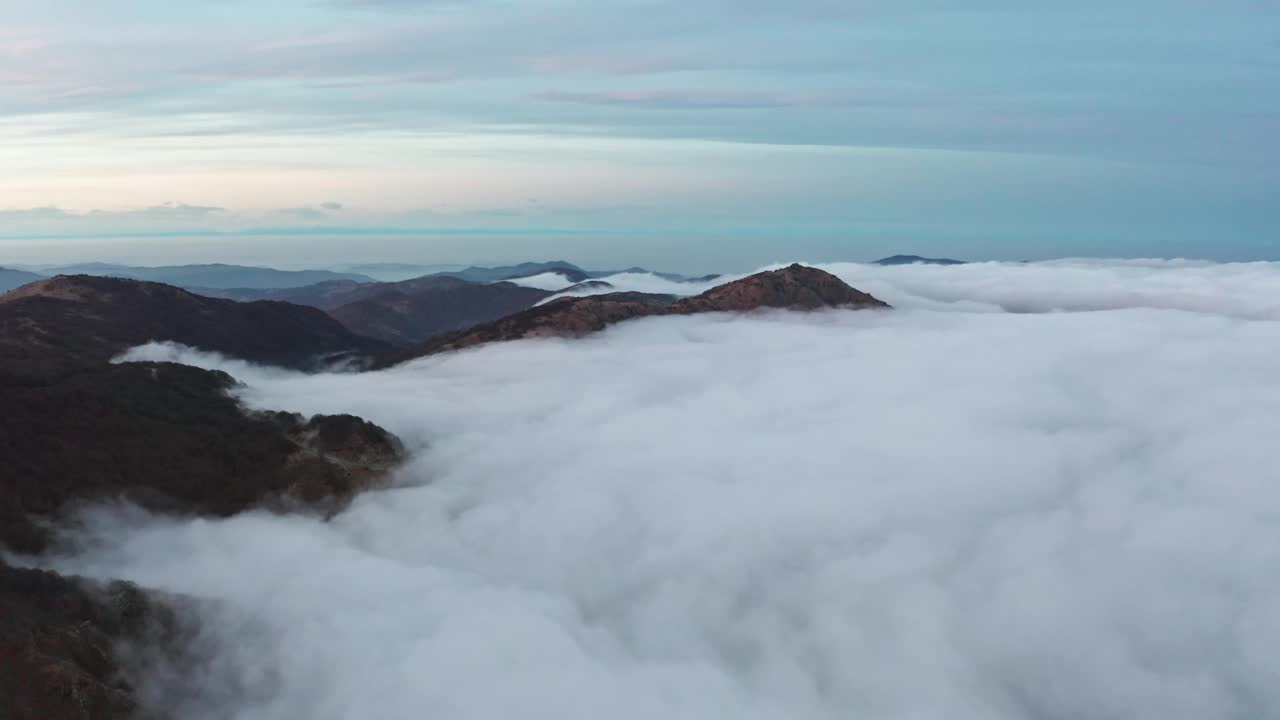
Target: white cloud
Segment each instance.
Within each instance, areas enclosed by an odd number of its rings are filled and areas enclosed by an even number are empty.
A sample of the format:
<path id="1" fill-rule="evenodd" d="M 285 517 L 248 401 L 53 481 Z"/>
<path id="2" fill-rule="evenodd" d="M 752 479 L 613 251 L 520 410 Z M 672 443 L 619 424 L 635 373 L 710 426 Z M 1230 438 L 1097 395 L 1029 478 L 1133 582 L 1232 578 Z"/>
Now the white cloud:
<path id="1" fill-rule="evenodd" d="M 560 291 L 577 284 L 564 275 L 556 272 L 548 272 L 530 276 L 515 278 L 506 281 L 517 285 L 550 291 Z"/>
<path id="2" fill-rule="evenodd" d="M 1274 267 L 1064 263 L 1046 266 L 981 265 L 954 269 L 837 267 L 904 310 L 658 318 L 627 323 L 586 339 L 512 343 L 431 358 L 375 374 L 306 376 L 233 366 L 251 407 L 363 414 L 422 449 L 391 491 L 368 494 L 331 522 L 253 514 L 219 522 L 100 517 L 87 536 L 100 542 L 57 566 L 223 601 L 205 612 L 211 646 L 221 653 L 199 682 L 236 693 L 188 700 L 181 717 L 288 718 L 845 718 L 1259 718 L 1280 715 L 1280 613 L 1275 530 L 1280 494 L 1274 483 L 1279 333 L 1257 310 L 1275 301 Z M 999 312 L 1011 302 L 1021 309 L 1118 309 L 1033 315 Z"/>
<path id="3" fill-rule="evenodd" d="M 640 292 L 684 296 L 697 294 L 724 282 L 724 278 L 706 282 L 678 282 L 648 273 L 620 273 L 599 278 L 609 286 L 590 286 L 578 288 L 571 291 L 561 292 L 542 301 L 537 304 L 544 304 L 560 297 L 579 297 L 619 292 Z"/>
<path id="4" fill-rule="evenodd" d="M 899 308 L 977 312 L 1045 313 L 1050 312 L 1077 312 L 1140 308 L 1177 309 L 1245 319 L 1280 320 L 1280 263 L 1216 263 L 1186 260 L 1120 260 L 1070 259 L 1035 263 L 986 262 L 955 266 L 914 265 L 886 267 L 855 262 L 819 265 L 854 286 Z M 675 283 L 651 275 L 625 274 L 603 278 L 615 288 L 587 291 L 581 294 L 624 291 L 693 295 L 729 280 L 744 277 L 745 273 L 698 283 Z"/>
<path id="5" fill-rule="evenodd" d="M 1181 260 L 1137 260 L 1127 261 L 1078 259 L 1024 264 L 980 263 L 961 266 L 912 266 L 888 268 L 851 264 L 838 265 L 830 268 L 848 282 L 899 307 L 971 309 L 985 305 L 990 309 L 1014 312 L 1090 311 L 1130 308 L 1162 308 L 1194 311 L 1248 319 L 1280 319 L 1280 263 L 1215 263 Z"/>

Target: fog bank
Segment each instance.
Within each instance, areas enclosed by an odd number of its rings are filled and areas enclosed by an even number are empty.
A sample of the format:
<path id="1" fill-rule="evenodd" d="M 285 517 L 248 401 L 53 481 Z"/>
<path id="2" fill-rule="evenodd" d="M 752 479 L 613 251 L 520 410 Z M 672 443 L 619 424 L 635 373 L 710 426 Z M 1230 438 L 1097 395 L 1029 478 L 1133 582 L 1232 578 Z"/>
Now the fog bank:
<path id="1" fill-rule="evenodd" d="M 1054 264 L 892 268 L 838 265 L 827 269 L 902 309 L 653 318 L 626 323 L 584 339 L 523 341 L 438 356 L 377 373 L 303 376 L 161 345 L 132 353 L 225 368 L 247 384 L 239 392 L 248 407 L 359 414 L 401 435 L 417 453 L 389 491 L 368 494 L 332 521 L 253 514 L 223 521 L 187 521 L 99 512 L 82 535 L 83 553 L 55 561 L 58 570 L 110 577 L 220 601 L 206 616 L 210 685 L 240 692 L 182 698 L 183 718 L 650 718 L 891 719 L 1260 718 L 1280 715 L 1280 568 L 1277 427 L 1280 286 L 1273 266 L 1063 262 Z"/>

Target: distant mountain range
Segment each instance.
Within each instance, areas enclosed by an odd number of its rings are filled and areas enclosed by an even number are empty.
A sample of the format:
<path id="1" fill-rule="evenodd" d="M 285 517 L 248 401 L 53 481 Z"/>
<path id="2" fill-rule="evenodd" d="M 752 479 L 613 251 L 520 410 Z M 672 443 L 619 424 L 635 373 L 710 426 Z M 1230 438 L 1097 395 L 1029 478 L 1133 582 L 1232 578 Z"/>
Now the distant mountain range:
<path id="1" fill-rule="evenodd" d="M 589 272 L 567 261 L 555 260 L 496 267 L 470 267 L 446 270 L 395 282 L 380 282 L 367 275 L 319 270 L 285 271 L 268 268 L 220 264 L 150 267 L 92 263 L 41 269 L 47 274 L 129 279 L 180 287 L 201 296 L 246 302 L 277 301 L 320 308 L 341 323 L 351 334 L 408 347 L 445 333 L 497 319 L 528 308 L 553 294 L 550 290 L 522 286 L 504 281 L 552 273 L 561 275 L 567 283 L 577 283 L 615 272 Z M 17 270 L 0 270 L 0 293 L 45 279 L 40 274 Z M 381 273 L 405 272 L 432 266 L 377 264 L 367 267 Z M 648 273 L 644 268 L 630 268 L 622 272 Z M 667 279 L 684 280 L 683 276 L 663 274 Z M 177 308 L 189 305 L 189 301 L 177 301 Z"/>
<path id="2" fill-rule="evenodd" d="M 40 280 L 43 276 L 30 272 L 19 270 L 0 267 L 0 293 Z"/>
<path id="3" fill-rule="evenodd" d="M 430 264 L 375 262 L 340 265 L 328 268 L 337 272 L 368 276 L 383 282 L 395 282 L 437 273 L 462 270 L 467 266 L 463 264 Z"/>
<path id="4" fill-rule="evenodd" d="M 437 273 L 398 282 L 360 283 L 348 280 L 334 280 L 301 287 L 277 288 L 190 288 L 194 293 L 242 301 L 273 300 L 313 306 L 326 311 L 354 333 L 405 347 L 424 342 L 438 335 L 498 319 L 526 309 L 555 294 L 549 290 L 522 286 L 509 281 L 551 273 L 562 276 L 566 283 L 602 283 L 591 278 L 612 275 L 622 272 L 650 273 L 642 268 L 630 268 L 623 271 L 591 272 L 565 261 L 548 261 L 489 268 L 475 267 Z M 689 280 L 680 275 L 660 274 L 674 281 Z M 714 276 L 696 279 L 704 282 Z"/>
<path id="5" fill-rule="evenodd" d="M 437 274 L 468 281 L 481 283 L 494 282 L 554 272 L 564 275 L 573 282 L 579 282 L 591 276 L 588 272 L 567 261 L 550 261 L 546 262 L 528 262 L 511 266 L 489 267 L 469 267 L 459 271 L 446 272 Z"/>
<path id="6" fill-rule="evenodd" d="M 44 276 L 65 275 L 87 275 L 124 278 L 163 283 L 185 288 L 281 288 L 298 287 L 327 281 L 342 280 L 357 282 L 376 282 L 371 276 L 354 273 L 342 273 L 325 270 L 311 270 L 289 271 L 262 267 L 216 264 L 145 267 L 99 263 L 88 263 L 42 269 Z"/>
<path id="7" fill-rule="evenodd" d="M 285 290 L 334 283 L 360 284 L 397 283 L 424 277 L 450 277 L 475 283 L 491 283 L 553 273 L 561 275 L 573 283 L 624 273 L 649 274 L 675 282 L 708 282 L 720 276 L 714 274 L 695 277 L 654 271 L 639 266 L 618 270 L 587 270 L 563 259 L 493 267 L 399 263 L 371 263 L 348 265 L 336 270 L 282 270 L 266 267 L 214 263 L 149 267 L 97 262 L 65 265 L 16 268 L 0 267 L 0 293 L 46 277 L 61 275 L 86 275 L 123 278 L 163 283 L 206 294 L 243 300 L 278 299 L 322 306 L 313 301 L 292 299 L 286 295 L 256 294 L 252 291 Z M 957 265 L 965 262 L 946 258 L 932 258 L 915 255 L 894 255 L 873 262 L 883 266 L 918 264 Z M 325 288 L 315 288 L 296 297 L 309 298 L 325 292 Z"/>
<path id="8" fill-rule="evenodd" d="M 590 328 L 575 323 L 590 315 L 612 322 L 643 315 L 745 310 L 762 307 L 882 306 L 880 301 L 856 291 L 822 270 L 797 265 L 723 284 L 703 294 L 682 299 L 673 296 L 627 293 L 561 298 L 542 306 L 534 306 L 557 293 L 504 281 L 475 282 L 446 273 L 392 283 L 333 280 L 297 288 L 205 290 L 228 297 L 210 297 L 165 284 L 121 278 L 84 275 L 48 277 L 0 295 L 0 375 L 54 376 L 103 363 L 126 349 L 154 340 L 168 340 L 257 362 L 308 370 L 342 358 L 365 358 L 388 353 L 396 346 L 457 347 L 475 343 L 455 337 L 433 340 L 459 331 L 486 341 L 523 336 L 511 328 L 538 325 L 537 333 L 573 334 Z M 472 277 L 492 278 L 517 273 L 569 273 L 566 278 L 586 272 L 562 261 L 495 268 L 469 268 Z M 582 285 L 607 286 L 602 280 L 585 280 Z M 486 323 L 502 323 L 486 331 Z"/>
<path id="9" fill-rule="evenodd" d="M 919 264 L 940 265 L 946 266 L 968 264 L 964 261 L 944 258 L 930 258 L 913 255 L 896 255 L 885 258 L 875 261 L 873 264 L 884 266 L 893 266 Z"/>
<path id="10" fill-rule="evenodd" d="M 554 274 L 562 277 L 565 284 L 576 283 L 578 288 L 610 289 L 597 278 L 629 273 L 649 274 L 675 282 L 708 282 L 719 276 L 711 275 L 694 278 L 635 267 L 612 271 L 589 271 L 562 259 L 492 267 L 471 266 L 459 269 L 446 269 L 407 279 L 384 282 L 362 273 L 321 270 L 284 271 L 268 268 L 221 264 L 145 267 L 97 263 L 48 268 L 44 272 L 132 279 L 181 287 L 197 295 L 243 302 L 277 301 L 321 309 L 339 322 L 349 334 L 408 348 L 445 334 L 503 318 L 535 306 L 559 291 L 555 281 L 527 283 L 539 287 L 525 287 L 521 279 Z M 909 255 L 898 255 L 878 260 L 875 264 L 889 266 L 916 264 L 955 265 L 962 261 Z M 0 269 L 0 292 L 43 279 L 37 273 Z M 361 266 L 383 275 L 450 266 L 434 266 L 384 263 Z"/>

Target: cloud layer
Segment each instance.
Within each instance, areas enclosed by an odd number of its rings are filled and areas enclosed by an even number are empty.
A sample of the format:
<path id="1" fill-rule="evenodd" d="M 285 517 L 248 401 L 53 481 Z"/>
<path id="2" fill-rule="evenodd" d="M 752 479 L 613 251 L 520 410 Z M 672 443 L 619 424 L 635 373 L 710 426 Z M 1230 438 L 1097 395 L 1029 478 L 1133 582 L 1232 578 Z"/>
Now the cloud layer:
<path id="1" fill-rule="evenodd" d="M 1246 308 L 1274 307 L 1275 267 L 1068 263 L 1060 265 L 832 269 L 903 307 L 897 311 L 658 318 L 626 323 L 586 339 L 520 342 L 431 358 L 375 374 L 300 376 L 157 345 L 134 354 L 225 367 L 248 384 L 239 393 L 250 407 L 358 413 L 399 433 L 418 453 L 392 490 L 367 495 L 332 521 L 262 515 L 194 522 L 100 513 L 81 538 L 85 550 L 57 567 L 214 599 L 205 640 L 217 658 L 202 677 L 205 694 L 181 695 L 181 717 L 254 719 L 391 717 L 840 718 L 1122 718 L 1260 718 L 1280 714 L 1275 518 L 1280 516 L 1280 492 L 1273 483 L 1280 341 L 1274 321 Z M 997 303 L 1044 311 L 1060 307 L 1093 312 L 1002 312 Z"/>
<path id="2" fill-rule="evenodd" d="M 1280 320 L 1280 262 L 1218 263 L 1182 260 L 1120 260 L 1068 259 L 1033 263 L 984 262 L 953 266 L 916 265 L 888 267 L 861 263 L 840 263 L 819 265 L 854 286 L 903 309 L 973 312 L 1039 313 L 1096 311 L 1143 308 L 1184 310 L 1241 319 Z M 567 294 L 579 296 L 628 291 L 692 296 L 749 273 L 727 275 L 700 282 L 675 282 L 649 274 L 624 273 L 603 277 L 612 287 L 579 289 Z M 547 278 L 546 290 L 571 284 L 554 276 Z"/>

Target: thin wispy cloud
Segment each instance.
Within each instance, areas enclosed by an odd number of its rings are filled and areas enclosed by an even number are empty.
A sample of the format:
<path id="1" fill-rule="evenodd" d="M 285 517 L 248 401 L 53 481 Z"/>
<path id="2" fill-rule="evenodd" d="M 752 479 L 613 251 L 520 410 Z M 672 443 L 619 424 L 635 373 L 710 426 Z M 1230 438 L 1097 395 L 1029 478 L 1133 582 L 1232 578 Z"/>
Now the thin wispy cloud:
<path id="1" fill-rule="evenodd" d="M 533 94 L 534 99 L 549 102 L 620 106 L 650 109 L 704 110 L 711 109 L 742 109 L 792 107 L 817 104 L 822 101 L 817 98 L 798 96 L 742 93 L 738 95 L 704 91 L 673 92 L 667 91 L 623 91 L 569 92 L 550 91 Z"/>

